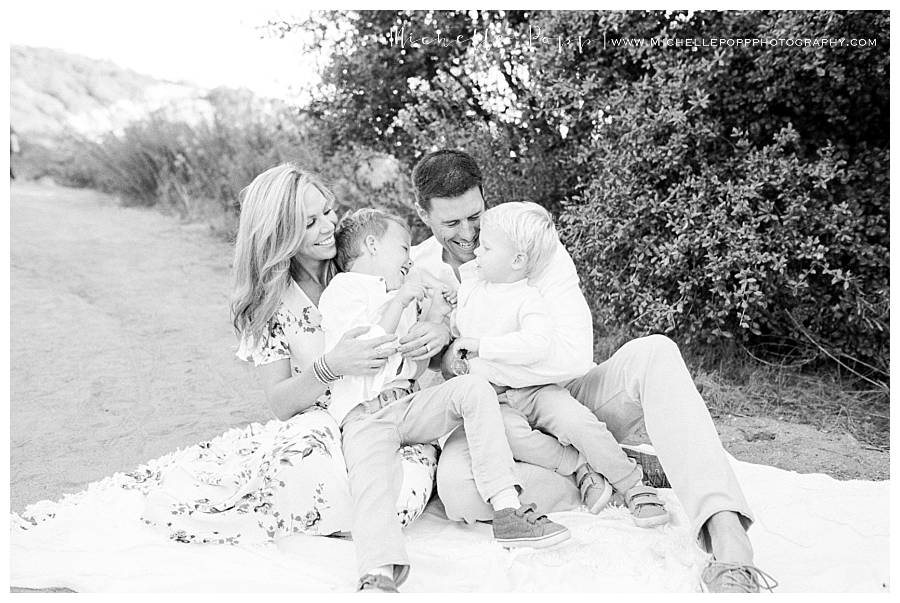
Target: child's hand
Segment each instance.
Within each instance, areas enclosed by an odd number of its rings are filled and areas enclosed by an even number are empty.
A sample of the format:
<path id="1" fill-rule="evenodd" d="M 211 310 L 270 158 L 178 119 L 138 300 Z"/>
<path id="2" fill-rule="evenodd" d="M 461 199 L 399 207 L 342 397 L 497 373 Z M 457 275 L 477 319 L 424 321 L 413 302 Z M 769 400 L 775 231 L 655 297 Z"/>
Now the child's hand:
<path id="1" fill-rule="evenodd" d="M 443 297 L 446 302 L 452 307 L 455 307 L 457 303 L 457 291 L 450 289 L 445 286 L 442 291 Z"/>
<path id="2" fill-rule="evenodd" d="M 440 292 L 447 303 L 451 306 L 455 306 L 457 302 L 457 295 L 456 291 L 441 281 L 433 277 L 427 272 L 417 270 L 414 266 L 413 270 L 414 280 L 420 282 L 426 286 L 426 288 L 433 289 Z"/>
<path id="3" fill-rule="evenodd" d="M 426 291 L 422 285 L 412 282 L 405 282 L 398 290 L 395 298 L 398 303 L 405 307 L 416 300 L 421 300 L 425 297 Z"/>
<path id="4" fill-rule="evenodd" d="M 423 304 L 422 315 L 424 320 L 435 322 L 440 322 L 452 311 L 452 307 L 446 300 L 443 290 L 437 290 L 430 287 L 426 287 L 426 296 Z"/>

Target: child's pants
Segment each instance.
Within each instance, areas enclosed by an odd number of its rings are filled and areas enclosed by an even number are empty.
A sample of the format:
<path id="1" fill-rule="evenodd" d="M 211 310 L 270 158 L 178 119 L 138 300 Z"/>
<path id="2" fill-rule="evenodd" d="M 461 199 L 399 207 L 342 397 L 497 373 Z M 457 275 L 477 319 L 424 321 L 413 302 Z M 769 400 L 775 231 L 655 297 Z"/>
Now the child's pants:
<path id="1" fill-rule="evenodd" d="M 551 470 L 563 476 L 571 476 L 582 463 L 586 462 L 583 456 L 571 445 L 564 445 L 555 437 L 533 428 L 525 415 L 505 402 L 506 398 L 502 393 L 499 397 L 501 412 L 507 437 L 513 456 L 516 461 L 524 462 Z"/>
<path id="2" fill-rule="evenodd" d="M 524 388 L 511 389 L 503 394 L 509 407 L 521 415 L 504 411 L 507 435 L 515 459 L 545 467 L 558 472 L 571 474 L 578 466 L 578 451 L 593 469 L 604 476 L 616 490 L 624 492 L 640 482 L 643 476 L 641 468 L 631 458 L 627 457 L 607 427 L 588 408 L 577 401 L 567 389 L 557 385 L 546 385 Z M 527 420 L 523 425 L 521 418 Z"/>
<path id="3" fill-rule="evenodd" d="M 399 453 L 401 445 L 431 442 L 447 434 L 461 424 L 465 424 L 467 441 L 472 460 L 471 468 L 477 490 L 482 500 L 487 501 L 503 490 L 520 486 L 513 472 L 514 461 L 506 438 L 496 394 L 487 380 L 469 375 L 464 375 L 404 397 L 371 414 L 364 405 L 356 406 L 342 422 L 342 444 L 354 505 L 354 516 L 351 530 L 356 549 L 359 573 L 364 574 L 379 566 L 395 565 L 395 578 L 400 585 L 408 573 L 409 564 L 400 523 L 395 513 L 402 474 Z"/>
<path id="4" fill-rule="evenodd" d="M 738 514 L 745 528 L 751 525 L 752 515 L 705 404 L 691 378 L 677 345 L 667 337 L 654 335 L 629 341 L 610 358 L 581 377 L 566 384 L 566 390 L 604 423 L 613 436 L 621 443 L 638 443 L 649 439 L 679 500 L 682 504 L 696 534 L 700 536 L 706 521 L 717 512 L 732 511 Z M 444 447 L 438 469 L 438 490 L 449 517 L 471 521 L 489 518 L 490 509 L 472 494 L 465 464 L 457 461 L 466 457 L 465 445 L 454 434 Z"/>

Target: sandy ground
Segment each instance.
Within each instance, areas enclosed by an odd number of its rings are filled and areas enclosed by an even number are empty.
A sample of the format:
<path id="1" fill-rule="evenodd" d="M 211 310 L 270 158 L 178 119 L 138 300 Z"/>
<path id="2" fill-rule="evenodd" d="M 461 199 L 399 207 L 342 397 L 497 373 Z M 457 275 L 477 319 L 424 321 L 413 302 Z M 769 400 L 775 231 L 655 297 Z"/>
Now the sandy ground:
<path id="1" fill-rule="evenodd" d="M 231 247 L 211 235 L 205 226 L 185 225 L 152 209 L 121 208 L 115 199 L 95 192 L 34 184 L 14 184 L 11 205 L 11 511 L 21 511 L 27 504 L 83 489 L 88 483 L 117 471 L 127 471 L 152 458 L 214 436 L 231 427 L 271 418 L 252 368 L 235 359 L 236 340 L 228 323 Z M 726 417 L 716 422 L 727 449 L 740 459 L 806 472 L 825 472 L 839 478 L 888 479 L 889 453 L 864 449 L 849 435 L 821 433 L 810 427 L 755 417 Z"/>
<path id="2" fill-rule="evenodd" d="M 271 418 L 253 370 L 235 358 L 236 340 L 229 325 L 230 246 L 210 235 L 205 228 L 183 224 L 152 209 L 119 207 L 115 199 L 95 192 L 32 184 L 14 184 L 11 197 L 11 510 L 20 511 L 28 504 L 83 489 L 88 483 L 117 471 L 125 471 L 172 450 L 214 437 L 230 427 Z"/>

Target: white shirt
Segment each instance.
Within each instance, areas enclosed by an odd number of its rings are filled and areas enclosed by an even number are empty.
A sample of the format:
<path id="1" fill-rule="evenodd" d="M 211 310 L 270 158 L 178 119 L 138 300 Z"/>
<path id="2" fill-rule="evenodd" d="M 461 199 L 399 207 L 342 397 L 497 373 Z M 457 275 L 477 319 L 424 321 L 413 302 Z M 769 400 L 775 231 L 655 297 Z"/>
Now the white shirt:
<path id="1" fill-rule="evenodd" d="M 385 307 L 395 296 L 397 292 L 388 292 L 383 278 L 360 273 L 344 272 L 336 275 L 322 293 L 319 304 L 325 341 L 325 349 L 330 350 L 350 329 L 365 326 L 370 328 L 361 338 L 372 338 L 385 335 L 385 331 L 379 324 Z M 331 385 L 331 401 L 327 409 L 340 424 L 349 411 L 362 402 L 375 398 L 383 391 L 395 387 L 408 388 L 415 379 L 419 367 L 416 362 L 406 361 L 397 353 L 389 357 L 385 365 L 377 374 L 363 376 L 345 375 Z M 410 303 L 402 313 L 395 334 L 402 338 L 416 321 L 416 303 Z"/>
<path id="2" fill-rule="evenodd" d="M 593 334 L 591 313 L 580 288 L 579 279 L 575 266 L 564 246 L 560 243 L 558 248 L 543 272 L 529 279 L 527 283 L 539 291 L 548 307 L 553 325 L 549 353 L 541 360 L 528 366 L 529 371 L 541 379 L 540 383 L 556 383 L 583 375 L 595 365 L 593 361 Z M 410 254 L 416 269 L 425 271 L 454 290 L 458 290 L 459 282 L 451 266 L 443 261 L 443 247 L 432 237 L 413 247 Z M 474 261 L 460 266 L 461 274 L 474 267 Z"/>
<path id="3" fill-rule="evenodd" d="M 524 279 L 511 283 L 491 283 L 480 278 L 468 264 L 460 270 L 462 281 L 457 292 L 457 308 L 450 317 L 454 336 L 478 338 L 479 342 L 478 357 L 469 360 L 469 372 L 481 376 L 498 385 L 521 387 L 546 384 L 545 380 L 530 371 L 529 366 L 544 359 L 549 352 L 553 326 L 549 311 L 541 294 Z"/>

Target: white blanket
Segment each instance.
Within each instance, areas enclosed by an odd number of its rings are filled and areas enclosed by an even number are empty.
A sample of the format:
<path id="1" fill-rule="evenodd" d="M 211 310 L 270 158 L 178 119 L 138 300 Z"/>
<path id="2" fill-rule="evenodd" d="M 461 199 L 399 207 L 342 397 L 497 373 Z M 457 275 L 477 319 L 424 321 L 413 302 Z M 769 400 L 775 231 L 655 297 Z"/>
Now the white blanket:
<path id="1" fill-rule="evenodd" d="M 150 592 L 351 591 L 357 582 L 352 541 L 296 535 L 268 545 L 202 545 L 177 543 L 137 520 L 144 506 L 141 493 L 116 487 L 115 475 L 57 503 L 38 502 L 53 509 L 54 519 L 22 531 L 13 516 L 10 547 L 11 585 L 31 588 L 66 587 L 82 592 Z M 406 532 L 413 567 L 404 592 L 516 592 L 696 591 L 705 557 L 689 536 L 685 514 L 669 489 L 661 492 L 674 518 L 670 525 L 654 529 L 634 528 L 627 510 L 611 507 L 596 517 L 584 512 L 553 513 L 551 517 L 572 529 L 572 540 L 550 549 L 507 551 L 491 541 L 490 525 L 469 525 L 447 521 L 437 500 Z M 889 590 L 889 482 L 838 481 L 821 474 L 800 474 L 732 460 L 757 520 L 749 533 L 756 552 L 756 564 L 781 582 L 776 592 L 885 592 Z"/>

